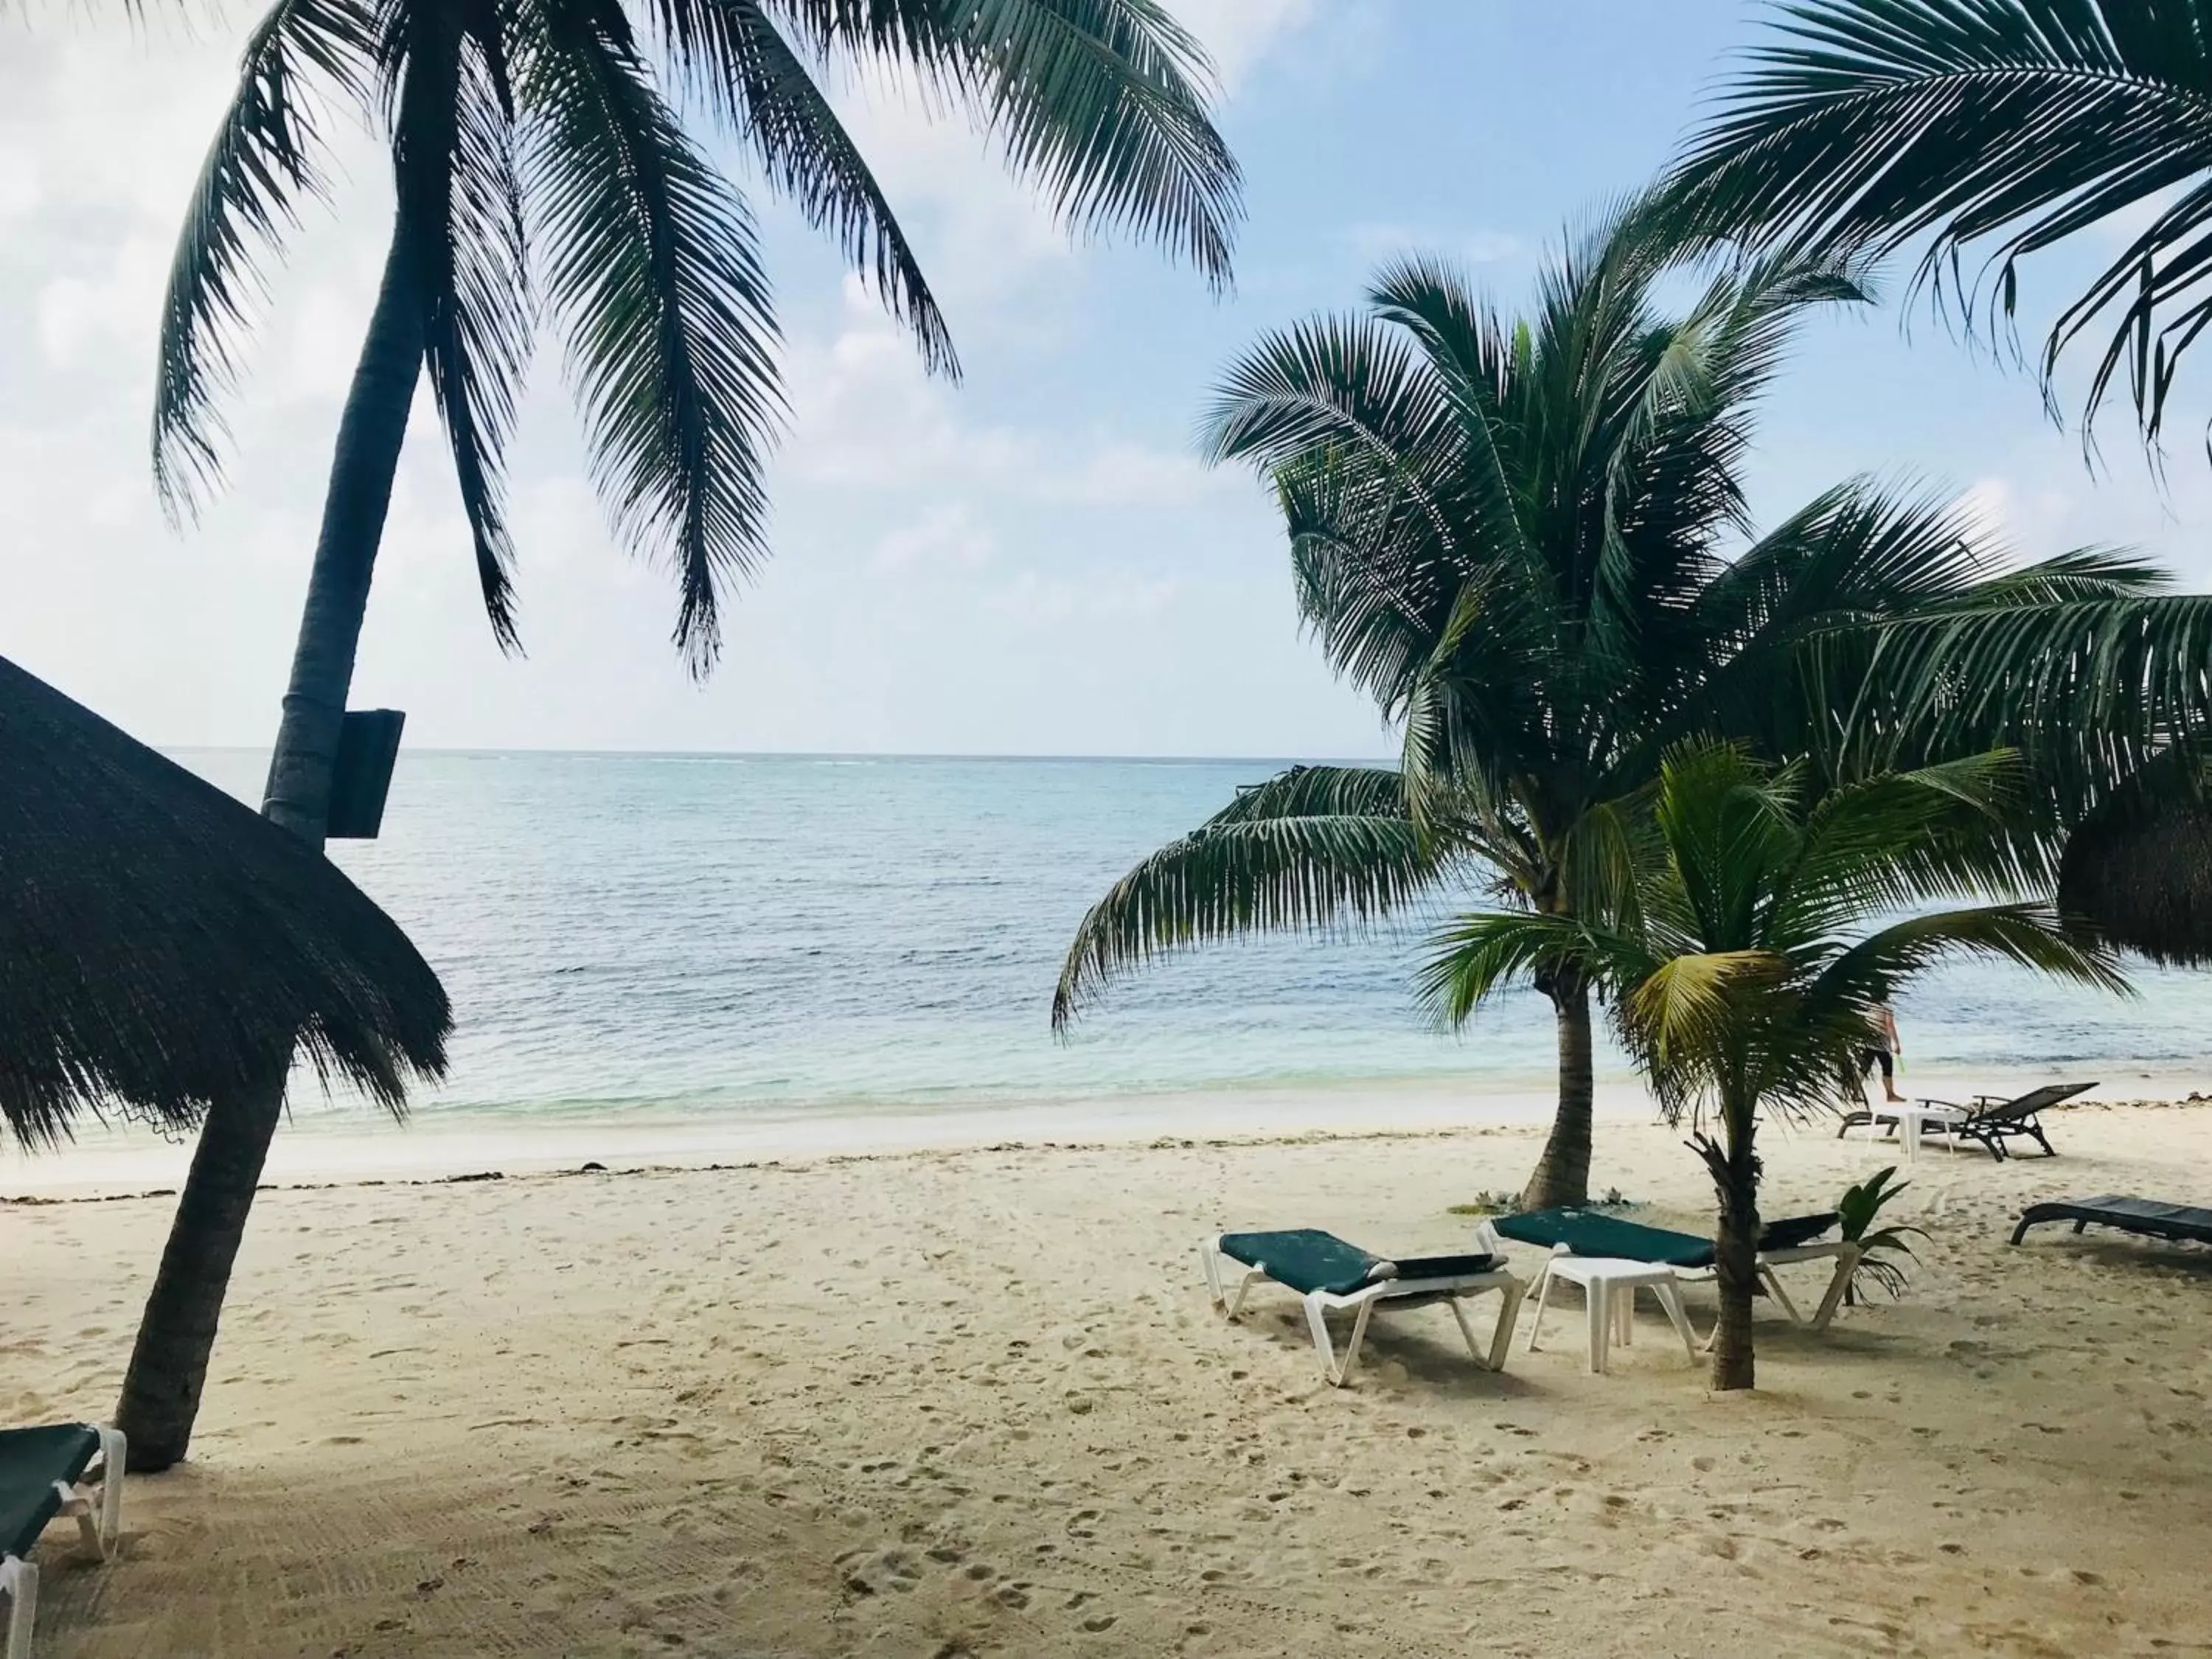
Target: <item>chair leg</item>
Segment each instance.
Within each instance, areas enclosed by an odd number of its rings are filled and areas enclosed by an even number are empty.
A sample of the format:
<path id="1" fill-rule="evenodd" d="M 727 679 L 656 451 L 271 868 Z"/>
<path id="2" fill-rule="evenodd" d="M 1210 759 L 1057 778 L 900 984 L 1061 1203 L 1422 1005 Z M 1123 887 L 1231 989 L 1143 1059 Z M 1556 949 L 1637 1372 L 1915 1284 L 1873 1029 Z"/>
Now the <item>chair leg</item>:
<path id="1" fill-rule="evenodd" d="M 1308 1295 L 1302 1299 L 1310 1333 L 1327 1378 L 1333 1386 L 1341 1386 L 1342 1374 L 1338 1370 L 1333 1343 L 1317 1295 Z"/>
<path id="2" fill-rule="evenodd" d="M 1839 1252 L 1836 1258 L 1836 1267 L 1828 1286 L 1811 1322 L 1811 1328 L 1817 1332 L 1825 1331 L 1842 1304 L 1861 1258 L 1861 1254 L 1855 1247 Z"/>
<path id="3" fill-rule="evenodd" d="M 1218 1310 L 1224 1306 L 1225 1301 L 1220 1275 L 1218 1255 L 1211 1238 L 1201 1241 L 1198 1247 L 1203 1274 L 1212 1304 Z"/>
<path id="4" fill-rule="evenodd" d="M 1688 1321 L 1678 1286 L 1670 1283 L 1650 1286 L 1684 1343 L 1686 1357 L 1694 1364 L 1698 1355 L 1695 1336 Z"/>
<path id="5" fill-rule="evenodd" d="M 1510 1340 L 1524 1295 L 1524 1289 L 1517 1280 L 1510 1280 L 1500 1288 L 1501 1305 L 1492 1335 L 1487 1368 L 1494 1372 L 1502 1372 L 1505 1367 Z"/>
<path id="6" fill-rule="evenodd" d="M 1548 1261 L 1535 1284 L 1535 1301 L 1524 1351 L 1529 1353 L 1535 1352 L 1542 1318 L 1547 1308 L 1553 1276 Z"/>
<path id="7" fill-rule="evenodd" d="M 1759 1279 L 1792 1323 L 1802 1325 L 1806 1322 L 1790 1297 L 1771 1265 L 1763 1261 L 1758 1264 L 1757 1272 Z"/>
<path id="8" fill-rule="evenodd" d="M 104 1540 L 103 1555 L 113 1548 L 120 1537 L 125 1482 L 127 1462 L 127 1438 L 121 1430 L 103 1426 L 99 1431 L 101 1441 L 102 1473 L 100 1500 L 100 1528 Z"/>
<path id="9" fill-rule="evenodd" d="M 1589 1368 L 1593 1374 L 1603 1375 L 1607 1372 L 1609 1362 L 1609 1341 L 1614 1314 L 1607 1286 L 1587 1284 L 1584 1287 Z"/>
<path id="10" fill-rule="evenodd" d="M 0 1559 L 0 1590 L 9 1594 L 12 1601 L 5 1652 L 7 1659 L 30 1659 L 38 1594 L 39 1573 L 34 1564 L 12 1555 Z"/>

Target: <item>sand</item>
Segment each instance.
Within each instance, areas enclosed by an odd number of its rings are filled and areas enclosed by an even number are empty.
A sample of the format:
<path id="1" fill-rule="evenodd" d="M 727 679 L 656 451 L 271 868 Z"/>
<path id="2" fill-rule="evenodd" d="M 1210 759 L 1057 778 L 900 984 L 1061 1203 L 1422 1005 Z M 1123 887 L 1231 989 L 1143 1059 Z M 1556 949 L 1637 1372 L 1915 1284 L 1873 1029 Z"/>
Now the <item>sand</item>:
<path id="1" fill-rule="evenodd" d="M 132 1484 L 119 1559 L 89 1565 L 62 1527 L 46 1539 L 42 1656 L 622 1654 L 970 1656 L 2142 1654 L 2212 1651 L 2205 1498 L 2212 1490 L 2212 1252 L 2051 1231 L 2011 1249 L 2008 1219 L 2034 1197 L 2113 1190 L 2212 1200 L 2212 1109 L 2124 1107 L 2054 1113 L 2058 1160 L 1925 1155 L 1904 1206 L 1931 1234 L 1905 1302 L 1851 1310 L 1823 1337 L 1761 1316 L 1758 1392 L 1714 1397 L 1651 1311 L 1607 1378 L 1583 1373 L 1572 1310 L 1501 1377 L 1472 1369 L 1443 1310 L 1378 1321 L 1353 1388 L 1325 1387 L 1291 1299 L 1273 1297 L 1231 1326 L 1206 1307 L 1191 1245 L 1222 1225 L 1322 1225 L 1391 1252 L 1455 1248 L 1469 1224 L 1447 1206 L 1520 1182 L 1539 1144 L 1529 1128 L 1264 1144 L 998 1149 L 700 1170 L 266 1192 L 241 1259 L 191 1464 Z M 0 1206 L 10 1304 L 0 1334 L 0 1421 L 100 1415 L 109 1410 L 171 1203 L 167 1199 Z M 1661 1224 L 1702 1224 L 1702 1171 L 1664 1129 L 1607 1124 L 1595 1173 Z M 1867 1145 L 1801 1138 L 1767 1146 L 1770 1212 L 1820 1206 L 1885 1158 Z"/>

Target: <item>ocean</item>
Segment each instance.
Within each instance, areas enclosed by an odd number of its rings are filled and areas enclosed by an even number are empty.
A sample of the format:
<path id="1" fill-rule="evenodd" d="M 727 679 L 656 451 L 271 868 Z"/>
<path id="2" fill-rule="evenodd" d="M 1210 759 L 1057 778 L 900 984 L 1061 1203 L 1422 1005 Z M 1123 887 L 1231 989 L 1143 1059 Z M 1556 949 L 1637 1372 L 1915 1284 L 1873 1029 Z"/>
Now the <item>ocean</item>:
<path id="1" fill-rule="evenodd" d="M 1509 994 L 1456 1036 L 1432 1029 L 1408 988 L 1431 915 L 1364 936 L 1266 939 L 1201 948 L 1162 961 L 1115 984 L 1061 1042 L 1047 1018 L 1061 957 L 1085 908 L 1138 858 L 1190 827 L 1282 763 L 437 752 L 404 752 L 379 842 L 334 843 L 333 857 L 407 929 L 444 978 L 457 1011 L 450 1079 L 416 1103 L 419 1121 L 795 1118 L 1115 1100 L 1161 1093 L 1429 1079 L 1476 1094 L 1545 1088 L 1554 1064 L 1550 1010 L 1532 991 Z M 2144 968 L 2131 1000 L 2087 992 L 2001 966 L 1947 969 L 1899 1003 L 1906 1073 L 2063 1066 L 2110 1077 L 2212 1069 L 2212 977 Z M 177 757 L 241 797 L 257 800 L 264 761 L 248 750 L 191 750 Z M 1608 1048 L 1600 1069 L 1626 1079 L 1623 1060 Z"/>

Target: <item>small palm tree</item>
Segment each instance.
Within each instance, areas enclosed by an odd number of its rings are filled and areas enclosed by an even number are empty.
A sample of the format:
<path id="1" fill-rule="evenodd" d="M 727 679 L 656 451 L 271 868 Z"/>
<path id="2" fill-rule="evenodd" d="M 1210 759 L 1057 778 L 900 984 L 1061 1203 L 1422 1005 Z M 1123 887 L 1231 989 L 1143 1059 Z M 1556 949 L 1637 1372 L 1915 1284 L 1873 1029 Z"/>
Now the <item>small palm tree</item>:
<path id="1" fill-rule="evenodd" d="M 1207 423 L 1211 453 L 1254 463 L 1273 487 L 1288 533 L 1301 611 L 1332 659 L 1404 732 L 1398 769 L 1298 768 L 1241 795 L 1214 818 L 1140 862 L 1085 915 L 1066 954 L 1052 1012 L 1061 1028 L 1109 979 L 1163 951 L 1255 929 L 1317 927 L 1381 915 L 1470 878 L 1537 914 L 1608 926 L 1629 900 L 1640 799 L 1671 747 L 1704 735 L 1742 739 L 1769 757 L 1811 757 L 1822 779 L 1857 776 L 2014 743 L 2033 749 L 2039 769 L 2019 869 L 2046 878 L 2061 825 L 2124 739 L 2207 700 L 2197 665 L 2212 635 L 2212 601 L 2156 595 L 2156 573 L 2112 555 L 2080 553 L 2008 572 L 1957 509 L 1856 482 L 1829 491 L 1762 536 L 1752 534 L 1741 472 L 1758 402 L 1804 313 L 1862 297 L 1849 268 L 1784 256 L 1719 272 L 1684 313 L 1663 312 L 1653 292 L 1668 268 L 1632 210 L 1601 226 L 1542 275 L 1530 315 L 1507 318 L 1434 263 L 1408 259 L 1381 274 L 1364 317 L 1316 319 L 1267 338 L 1231 370 Z M 1522 1198 L 1530 1208 L 1586 1200 L 1593 1089 L 1591 987 L 1564 957 L 1533 976 L 1557 1015 L 1559 1101 L 1550 1138 Z"/>
<path id="2" fill-rule="evenodd" d="M 2087 399 L 2092 416 L 2122 374 L 2148 433 L 2156 438 L 2179 361 L 2212 319 L 2212 295 L 2202 281 L 2201 250 L 2212 205 L 2212 0 L 1800 0 L 1780 9 L 1776 33 L 1691 144 L 1668 180 L 1677 210 L 1695 230 L 1776 244 L 1891 251 L 1933 231 L 1920 275 L 1954 298 L 1970 323 L 1979 307 L 1975 281 L 1962 278 L 1961 254 L 1984 248 L 1990 315 L 2014 313 L 2021 260 L 2129 214 L 2124 232 L 2097 249 L 2105 268 L 2058 316 L 2041 353 L 2046 378 L 2067 347 L 2100 327 L 2105 336 Z"/>
<path id="3" fill-rule="evenodd" d="M 2115 991 L 2126 988 L 2106 954 L 2069 940 L 2048 906 L 2003 904 L 1933 910 L 1870 928 L 1881 915 L 1986 890 L 2010 860 L 2006 821 L 2025 799 L 2027 775 L 2016 756 L 2003 751 L 1820 791 L 1805 765 L 1764 766 L 1729 744 L 1701 744 L 1670 753 L 1651 793 L 1656 844 L 1637 873 L 1636 903 L 1609 921 L 1509 911 L 1468 915 L 1443 933 L 1424 981 L 1431 1005 L 1455 1024 L 1512 978 L 1571 971 L 1607 991 L 1617 1029 L 1672 1121 L 1688 1116 L 1718 1197 L 1715 1253 L 1721 1309 L 1711 1379 L 1719 1390 L 1754 1385 L 1752 1313 L 1759 1235 L 1757 1124 L 1760 1111 L 1800 1112 L 1828 1106 L 1879 1006 L 1936 960 L 1961 954 L 1996 957 Z"/>
<path id="4" fill-rule="evenodd" d="M 726 588 L 768 555 L 763 466 L 783 414 L 775 320 L 749 204 L 686 128 L 681 108 L 708 112 L 776 193 L 831 238 L 913 332 L 927 366 L 957 373 L 948 327 L 889 203 L 817 82 L 823 73 L 879 67 L 919 77 L 936 108 L 964 112 L 1078 228 L 1128 228 L 1167 243 L 1218 285 L 1227 280 L 1238 171 L 1209 118 L 1204 54 L 1154 0 L 277 0 L 248 37 L 237 91 L 204 162 L 174 257 L 162 319 L 153 442 L 155 479 L 173 510 L 188 513 L 222 475 L 222 412 L 260 272 L 320 183 L 324 132 L 334 110 L 354 109 L 388 141 L 396 201 L 380 289 L 344 407 L 263 811 L 319 848 L 327 827 L 335 757 L 377 554 L 415 391 L 426 373 L 445 427 L 491 630 L 504 647 L 518 641 L 502 465 L 540 310 L 561 329 L 596 484 L 621 539 L 668 568 L 678 590 L 674 641 L 697 674 L 714 662 Z M 250 1104 L 220 1103 L 208 1131 L 232 1153 L 195 1160 L 125 1386 L 134 1466 L 160 1468 L 185 1451 L 224 1290 L 283 1097 L 281 1077 Z"/>

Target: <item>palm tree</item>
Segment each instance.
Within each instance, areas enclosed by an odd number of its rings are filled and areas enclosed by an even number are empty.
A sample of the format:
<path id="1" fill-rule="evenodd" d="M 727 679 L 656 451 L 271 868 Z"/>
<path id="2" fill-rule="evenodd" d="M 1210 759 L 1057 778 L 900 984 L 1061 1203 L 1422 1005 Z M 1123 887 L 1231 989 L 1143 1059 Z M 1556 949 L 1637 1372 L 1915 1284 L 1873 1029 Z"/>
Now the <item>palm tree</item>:
<path id="1" fill-rule="evenodd" d="M 1918 271 L 1972 323 L 1984 298 L 1991 319 L 2014 315 L 2021 261 L 2124 214 L 2123 232 L 2099 251 L 2105 268 L 2053 324 L 2040 356 L 2045 380 L 2067 347 L 2100 326 L 2106 335 L 2087 396 L 2092 417 L 2122 373 L 2148 435 L 2155 441 L 2179 361 L 2212 319 L 2202 238 L 2212 223 L 2212 0 L 1796 0 L 1668 179 L 1674 211 L 1687 229 L 1757 241 L 1888 252 L 1933 231 Z M 1961 257 L 1972 247 L 1986 251 L 1979 278 L 1966 277 Z"/>
<path id="2" fill-rule="evenodd" d="M 1925 912 L 1867 932 L 1871 919 L 1904 908 L 1978 893 L 2010 863 L 2005 818 L 2026 797 L 2020 759 L 2004 751 L 1822 788 L 1805 764 L 1765 767 L 1731 744 L 1700 744 L 1671 752 L 1651 791 L 1657 846 L 1638 875 L 1636 903 L 1611 922 L 1510 910 L 1465 916 L 1445 932 L 1425 977 L 1425 994 L 1449 1020 L 1460 1021 L 1510 978 L 1569 973 L 1607 988 L 1616 1027 L 1673 1121 L 1690 1115 L 1699 1126 L 1692 1143 L 1711 1174 L 1717 1198 L 1716 1264 L 1721 1308 L 1711 1378 L 1717 1390 L 1754 1386 L 1752 1316 L 1759 1218 L 1756 1128 L 1760 1109 L 1792 1113 L 1826 1107 L 1864 1042 L 1875 1011 L 1913 976 L 1944 957 L 1978 954 L 2112 989 L 2126 989 L 2106 954 L 2069 940 L 2049 906 L 2010 903 Z"/>
<path id="3" fill-rule="evenodd" d="M 425 372 L 446 428 L 491 629 L 503 647 L 517 644 L 502 469 L 539 302 L 561 327 L 597 485 L 623 541 L 670 568 L 679 593 L 673 638 L 696 673 L 711 667 L 726 587 L 767 556 L 763 463 L 782 415 L 774 314 L 749 205 L 686 130 L 678 105 L 703 107 L 758 167 L 761 180 L 832 239 L 914 334 L 926 365 L 957 373 L 946 323 L 884 194 L 818 84 L 821 75 L 879 66 L 918 76 L 935 108 L 963 111 L 1078 230 L 1131 229 L 1165 243 L 1218 286 L 1226 283 L 1238 190 L 1237 167 L 1210 121 L 1203 52 L 1153 0 L 277 0 L 248 38 L 237 92 L 205 160 L 174 258 L 162 320 L 153 444 L 155 478 L 172 510 L 189 514 L 222 471 L 221 397 L 230 386 L 259 270 L 321 182 L 323 132 L 334 107 L 358 109 L 389 143 L 396 204 L 380 289 L 344 408 L 263 811 L 318 848 L 327 827 L 333 765 L 370 583 L 414 392 Z M 231 1228 L 197 1233 L 173 1281 L 219 1301 L 283 1099 L 281 1079 L 247 1107 L 218 1106 L 208 1129 L 252 1149 L 224 1163 Z M 154 1467 L 183 1454 L 183 1431 L 125 1420 L 137 1460 Z M 179 1310 L 149 1304 L 149 1326 L 173 1324 Z M 209 1207 L 197 1167 L 185 1206 Z"/>
<path id="4" fill-rule="evenodd" d="M 1615 217 L 1544 273 L 1532 316 L 1509 320 L 1432 263 L 1410 259 L 1382 272 L 1364 318 L 1317 319 L 1270 337 L 1231 369 L 1206 429 L 1212 455 L 1252 460 L 1273 485 L 1289 535 L 1301 611 L 1332 660 L 1404 731 L 1397 769 L 1300 768 L 1245 793 L 1216 817 L 1140 862 L 1085 915 L 1067 954 L 1052 1010 L 1060 1029 L 1108 979 L 1160 951 L 1257 928 L 1312 928 L 1381 915 L 1474 876 L 1533 913 L 1610 926 L 1630 902 L 1641 799 L 1670 747 L 1699 735 L 1744 739 L 1769 758 L 1810 757 L 1822 779 L 1847 779 L 2012 744 L 2031 748 L 2036 767 L 2014 857 L 2022 878 L 2048 884 L 2063 827 L 2143 734 L 2204 715 L 2212 601 L 2159 595 L 2157 573 L 2119 556 L 2081 552 L 2008 572 L 1960 511 L 1856 481 L 1829 491 L 1749 544 L 1740 469 L 1756 405 L 1802 313 L 1862 296 L 1850 268 L 1785 254 L 1721 272 L 1683 315 L 1664 316 L 1652 291 L 1668 268 L 1637 210 Z M 1534 976 L 1555 1011 L 1559 1057 L 1559 1111 L 1522 1202 L 1533 1208 L 1586 1200 L 1592 1095 L 1591 987 L 1565 959 Z"/>

